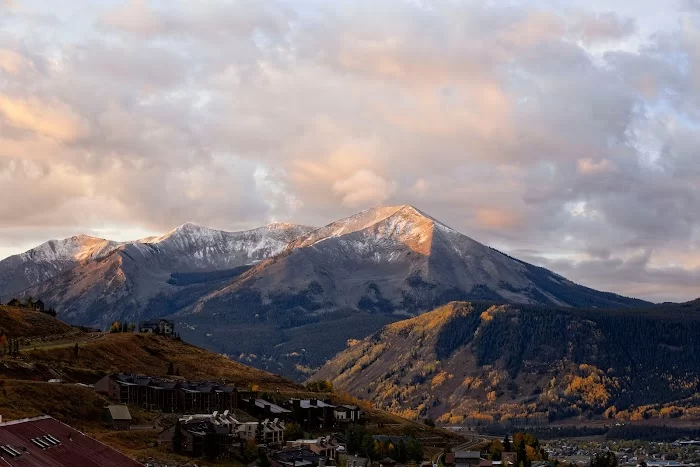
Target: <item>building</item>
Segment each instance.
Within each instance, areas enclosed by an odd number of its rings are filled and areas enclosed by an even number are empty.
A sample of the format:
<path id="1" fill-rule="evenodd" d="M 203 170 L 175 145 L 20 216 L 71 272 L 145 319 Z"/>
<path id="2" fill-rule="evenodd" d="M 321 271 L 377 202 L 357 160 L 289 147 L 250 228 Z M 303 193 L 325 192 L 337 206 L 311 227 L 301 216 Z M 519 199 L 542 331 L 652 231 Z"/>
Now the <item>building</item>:
<path id="1" fill-rule="evenodd" d="M 329 429 L 333 427 L 335 419 L 335 412 L 336 406 L 330 404 L 324 401 L 311 399 L 312 400 L 296 399 L 292 399 L 292 411 L 294 420 L 307 430 L 322 429 Z"/>
<path id="2" fill-rule="evenodd" d="M 248 422 L 240 423 L 236 429 L 240 437 L 245 440 L 256 440 L 259 430 L 258 426 L 262 423 L 262 432 L 263 444 L 270 446 L 280 446 L 284 445 L 284 440 L 285 424 L 276 418 L 271 421 L 266 419 L 260 422 Z"/>
<path id="3" fill-rule="evenodd" d="M 128 407 L 125 405 L 110 405 L 106 407 L 106 409 L 108 418 L 111 424 L 113 429 L 118 430 L 129 430 L 131 426 L 132 418 L 129 411 Z"/>
<path id="4" fill-rule="evenodd" d="M 328 436 L 324 437 L 320 437 L 315 439 L 289 441 L 285 444 L 287 448 L 307 448 L 322 457 L 328 460 L 335 461 L 338 456 L 338 449 L 340 446 L 332 436 Z"/>
<path id="5" fill-rule="evenodd" d="M 356 406 L 352 405 L 340 405 L 335 407 L 334 412 L 334 417 L 336 421 L 350 423 L 359 422 L 362 414 L 360 409 Z"/>
<path id="6" fill-rule="evenodd" d="M 479 467 L 481 460 L 481 455 L 479 451 L 455 451 L 455 467 Z"/>
<path id="7" fill-rule="evenodd" d="M 151 333 L 169 336 L 175 336 L 175 325 L 174 321 L 170 320 L 162 319 L 158 319 L 154 320 L 145 321 L 140 323 L 138 328 L 139 332 L 146 333 Z"/>
<path id="8" fill-rule="evenodd" d="M 243 398 L 252 398 L 256 393 L 220 383 L 181 381 L 174 381 L 144 376 L 120 374 L 114 374 L 103 377 L 95 385 L 95 391 L 116 402 L 136 406 L 150 410 L 159 410 L 165 412 L 200 413 L 210 413 L 216 411 L 234 410 L 244 405 Z"/>
<path id="9" fill-rule="evenodd" d="M 309 449 L 307 448 L 295 448 L 293 449 L 287 449 L 279 451 L 273 454 L 270 460 L 272 467 L 316 467 L 323 463 L 323 458 Z"/>
<path id="10" fill-rule="evenodd" d="M 257 398 L 251 398 L 244 401 L 242 409 L 251 415 L 259 419 L 272 419 L 277 418 L 284 421 L 291 421 L 295 419 L 292 411 L 266 400 Z"/>
<path id="11" fill-rule="evenodd" d="M 263 439 L 263 443 L 275 448 L 284 445 L 284 435 L 285 427 L 283 423 L 276 419 L 271 421 L 267 420 L 260 422 L 239 422 L 228 410 L 221 413 L 216 411 L 211 414 L 196 414 L 180 418 L 178 423 L 161 432 L 158 437 L 158 445 L 173 450 L 177 430 L 180 430 L 180 452 L 195 457 L 199 457 L 206 454 L 212 454 L 216 456 L 227 455 L 249 440 L 255 440 L 260 433 Z M 205 449 L 212 449 L 209 453 L 204 452 Z"/>
<path id="12" fill-rule="evenodd" d="M 0 462 L 3 466 L 50 467 L 133 467 L 143 465 L 119 452 L 48 416 L 43 416 L 4 423 L 0 423 Z"/>

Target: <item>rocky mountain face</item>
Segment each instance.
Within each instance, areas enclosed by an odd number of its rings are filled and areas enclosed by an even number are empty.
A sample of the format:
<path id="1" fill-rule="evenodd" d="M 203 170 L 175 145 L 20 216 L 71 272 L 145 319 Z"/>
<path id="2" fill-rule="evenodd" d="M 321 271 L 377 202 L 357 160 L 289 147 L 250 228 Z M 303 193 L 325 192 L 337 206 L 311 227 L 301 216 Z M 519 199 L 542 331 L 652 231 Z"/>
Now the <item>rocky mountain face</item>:
<path id="1" fill-rule="evenodd" d="M 74 267 L 79 263 L 102 258 L 121 245 L 120 243 L 93 237 L 81 235 L 62 240 L 52 240 L 24 253 L 12 256 L 0 261 L 0 299 L 5 300 L 22 291 L 41 282 L 52 278 Z"/>
<path id="2" fill-rule="evenodd" d="M 646 304 L 641 301 L 592 290 L 573 283 L 554 273 L 514 259 L 457 232 L 411 206 L 397 206 L 372 209 L 313 231 L 290 244 L 283 253 L 260 263 L 183 311 L 178 317 L 188 325 L 187 338 L 197 340 L 202 335 L 220 350 L 266 368 L 287 374 L 317 366 L 342 349 L 347 340 L 361 338 L 380 329 L 383 325 L 455 300 L 470 300 L 610 308 Z M 240 337 L 232 340 L 229 336 L 236 330 Z M 269 341 L 277 344 L 272 350 Z"/>
<path id="3" fill-rule="evenodd" d="M 700 413 L 700 400 L 697 396 L 700 380 L 700 361 L 695 357 L 700 349 L 700 304 L 669 305 L 639 310 L 582 310 L 531 305 L 492 305 L 454 302 L 428 313 L 392 324 L 364 340 L 351 342 L 346 349 L 324 365 L 312 378 L 331 380 L 336 387 L 373 402 L 386 409 L 410 418 L 432 418 L 444 423 L 513 423 L 522 425 L 580 416 L 631 419 L 696 416 Z"/>
<path id="4" fill-rule="evenodd" d="M 161 313 L 170 299 L 179 295 L 198 296 L 234 277 L 248 266 L 279 253 L 295 238 L 308 232 L 310 228 L 288 224 L 273 224 L 246 232 L 227 232 L 209 229 L 192 224 L 186 224 L 162 236 L 117 245 L 108 253 L 86 260 L 23 291 L 23 295 L 39 297 L 57 308 L 62 319 L 81 324 L 103 326 L 114 320 L 135 321 L 157 315 L 150 311 L 154 307 Z"/>
<path id="5" fill-rule="evenodd" d="M 271 371 L 302 377 L 344 348 L 347 339 L 361 339 L 389 323 L 429 310 L 454 300 L 477 300 L 494 302 L 606 308 L 645 306 L 645 302 L 582 287 L 552 272 L 515 259 L 479 243 L 410 206 L 374 208 L 318 229 L 279 223 L 251 231 L 232 233 L 186 224 L 165 235 L 121 244 L 100 240 L 79 242 L 79 247 L 48 248 L 68 252 L 34 261 L 25 258 L 41 257 L 40 253 L 26 253 L 19 267 L 13 258 L 0 262 L 0 274 L 14 278 L 3 290 L 22 290 L 22 294 L 38 297 L 57 309 L 60 317 L 73 323 L 103 327 L 115 320 L 139 321 L 146 318 L 172 316 L 178 321 L 183 338 Z"/>
<path id="6" fill-rule="evenodd" d="M 503 302 L 551 304 L 566 306 L 618 307 L 644 303 L 636 300 L 592 290 L 573 283 L 554 273 L 517 260 L 479 243 L 409 206 L 374 208 L 314 231 L 290 244 L 283 254 L 262 263 L 244 274 L 228 287 L 209 297 L 198 305 L 198 311 L 206 310 L 219 300 L 245 289 L 260 294 L 263 300 L 277 301 L 280 292 L 287 301 L 291 295 L 317 309 L 348 308 L 374 312 L 416 313 L 424 311 L 436 303 L 445 303 L 453 299 L 476 299 Z"/>

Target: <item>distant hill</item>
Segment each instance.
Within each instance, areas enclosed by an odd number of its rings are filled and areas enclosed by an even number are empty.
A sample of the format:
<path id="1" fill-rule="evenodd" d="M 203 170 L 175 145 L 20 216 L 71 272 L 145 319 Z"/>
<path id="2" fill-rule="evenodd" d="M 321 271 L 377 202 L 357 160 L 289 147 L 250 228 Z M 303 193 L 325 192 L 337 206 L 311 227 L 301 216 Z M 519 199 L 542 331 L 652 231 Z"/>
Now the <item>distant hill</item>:
<path id="1" fill-rule="evenodd" d="M 498 306 L 478 303 L 454 302 L 418 317 L 394 323 L 368 338 L 354 343 L 323 366 L 314 378 L 329 379 L 337 387 L 368 399 L 384 408 L 407 417 L 432 417 L 444 423 L 513 423 L 528 424 L 580 416 L 631 419 L 655 417 L 700 417 L 700 358 L 700 302 L 638 310 L 584 310 L 514 304 Z"/>

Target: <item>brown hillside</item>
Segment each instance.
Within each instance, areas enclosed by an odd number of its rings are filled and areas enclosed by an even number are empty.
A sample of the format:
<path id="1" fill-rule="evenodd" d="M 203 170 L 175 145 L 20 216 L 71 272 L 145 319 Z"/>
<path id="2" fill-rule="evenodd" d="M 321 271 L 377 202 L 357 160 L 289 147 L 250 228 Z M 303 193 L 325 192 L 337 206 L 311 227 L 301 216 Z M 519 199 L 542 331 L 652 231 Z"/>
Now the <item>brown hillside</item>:
<path id="1" fill-rule="evenodd" d="M 193 380 L 221 380 L 241 386 L 255 385 L 262 389 L 299 390 L 300 386 L 278 376 L 240 364 L 229 359 L 177 340 L 148 334 L 115 333 L 113 334 L 98 334 L 92 339 L 78 343 L 79 347 L 78 356 L 74 355 L 74 343 L 70 342 L 59 346 L 31 349 L 26 349 L 23 353 L 30 362 L 63 369 L 65 374 L 79 380 L 91 377 L 94 379 L 95 372 L 104 374 L 119 372 L 140 374 L 166 377 L 170 361 L 179 370 L 181 377 Z"/>
<path id="2" fill-rule="evenodd" d="M 73 332 L 77 332 L 70 326 L 44 313 L 28 310 L 28 309 L 4 306 L 0 306 L 0 335 L 4 334 L 9 338 L 24 338 L 54 336 Z"/>

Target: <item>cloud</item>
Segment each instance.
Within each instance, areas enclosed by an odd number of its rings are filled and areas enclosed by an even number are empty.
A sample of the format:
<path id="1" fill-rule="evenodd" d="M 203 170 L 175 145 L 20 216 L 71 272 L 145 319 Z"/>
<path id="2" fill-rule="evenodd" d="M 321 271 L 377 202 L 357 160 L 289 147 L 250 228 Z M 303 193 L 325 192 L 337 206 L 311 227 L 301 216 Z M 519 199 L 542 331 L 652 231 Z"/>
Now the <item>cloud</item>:
<path id="1" fill-rule="evenodd" d="M 66 142 L 73 141 L 86 133 L 86 123 L 66 105 L 57 101 L 43 102 L 35 98 L 21 99 L 13 98 L 0 94 L 0 113 L 11 126 L 33 132 L 40 136 L 52 138 Z"/>
<path id="2" fill-rule="evenodd" d="M 592 175 L 599 174 L 612 171 L 616 168 L 613 163 L 609 160 L 605 159 L 598 161 L 594 161 L 590 158 L 585 158 L 577 160 L 577 168 L 578 172 L 584 175 Z"/>
<path id="3" fill-rule="evenodd" d="M 653 2 L 579 3 L 567 8 L 536 0 L 509 4 L 476 4 L 468 2 L 356 1 L 320 2 L 152 2 L 131 0 L 109 7 L 95 3 L 79 10 L 68 2 L 65 9 L 43 2 L 2 11 L 0 38 L 0 179 L 12 199 L 0 208 L 0 245 L 18 245 L 16 231 L 34 232 L 42 223 L 47 237 L 100 229 L 162 232 L 188 220 L 228 229 L 250 228 L 274 219 L 319 225 L 379 203 L 412 204 L 474 238 L 537 262 L 588 285 L 651 298 L 691 298 L 700 258 L 700 226 L 697 154 L 700 123 L 698 27 L 700 12 L 691 5 L 661 6 Z"/>
<path id="4" fill-rule="evenodd" d="M 19 75 L 28 65 L 24 57 L 20 54 L 8 49 L 0 49 L 0 70 L 11 75 Z"/>
<path id="5" fill-rule="evenodd" d="M 368 170 L 359 170 L 346 179 L 336 181 L 333 185 L 334 192 L 342 197 L 342 203 L 346 206 L 355 208 L 370 205 L 379 205 L 385 202 L 395 190 L 395 184 Z"/>
<path id="6" fill-rule="evenodd" d="M 630 18 L 622 18 L 618 15 L 612 12 L 594 14 L 584 14 L 575 20 L 571 28 L 574 33 L 586 44 L 594 44 L 602 42 L 618 41 L 626 38 L 634 33 L 636 29 L 636 25 L 634 19 Z"/>

